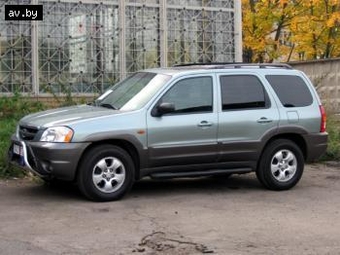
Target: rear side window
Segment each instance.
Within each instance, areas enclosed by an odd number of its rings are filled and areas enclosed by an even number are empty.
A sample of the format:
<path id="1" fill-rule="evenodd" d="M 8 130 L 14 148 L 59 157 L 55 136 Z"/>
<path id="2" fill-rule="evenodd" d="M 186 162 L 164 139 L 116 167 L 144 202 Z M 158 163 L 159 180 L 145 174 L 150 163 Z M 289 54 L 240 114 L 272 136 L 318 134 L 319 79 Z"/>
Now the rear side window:
<path id="1" fill-rule="evenodd" d="M 307 106 L 312 104 L 313 100 L 311 93 L 306 84 L 301 77 L 297 76 L 281 75 L 266 75 L 266 78 L 274 90 L 279 99 L 284 107 L 302 107 Z"/>
<path id="2" fill-rule="evenodd" d="M 230 110 L 245 109 L 262 108 L 269 107 L 269 100 L 266 94 L 262 84 L 259 79 L 255 76 L 249 75 L 230 75 L 226 76 L 220 76 L 222 103 L 222 110 Z"/>

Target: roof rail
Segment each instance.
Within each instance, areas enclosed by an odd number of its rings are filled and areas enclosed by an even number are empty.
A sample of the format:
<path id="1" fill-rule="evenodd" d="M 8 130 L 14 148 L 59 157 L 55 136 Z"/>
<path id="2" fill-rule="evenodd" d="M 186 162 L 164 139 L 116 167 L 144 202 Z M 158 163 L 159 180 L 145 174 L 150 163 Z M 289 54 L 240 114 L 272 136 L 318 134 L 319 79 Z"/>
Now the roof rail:
<path id="1" fill-rule="evenodd" d="M 233 62 L 196 62 L 192 63 L 186 63 L 173 65 L 173 67 L 177 67 L 194 66 L 201 66 L 218 65 L 224 65 L 237 64 L 239 63 Z"/>
<path id="2" fill-rule="evenodd" d="M 191 63 L 179 64 L 172 66 L 175 67 L 188 67 L 193 66 L 191 67 L 200 66 L 206 66 L 206 68 L 215 69 L 239 68 L 245 68 L 249 67 L 254 68 L 275 68 L 294 69 L 290 65 L 283 63 L 248 63 L 228 62 L 213 62 L 209 63 Z"/>

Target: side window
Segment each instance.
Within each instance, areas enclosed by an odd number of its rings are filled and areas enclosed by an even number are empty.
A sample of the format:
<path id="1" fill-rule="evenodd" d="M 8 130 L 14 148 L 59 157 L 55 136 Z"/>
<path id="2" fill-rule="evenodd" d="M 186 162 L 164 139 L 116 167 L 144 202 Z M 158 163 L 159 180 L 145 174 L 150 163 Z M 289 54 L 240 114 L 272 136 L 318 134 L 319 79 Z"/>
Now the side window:
<path id="1" fill-rule="evenodd" d="M 250 109 L 255 108 L 265 108 L 270 106 L 269 99 L 260 80 L 256 76 L 248 75 L 230 75 L 226 76 L 220 76 L 221 89 L 222 105 L 222 110 Z"/>
<path id="2" fill-rule="evenodd" d="M 178 82 L 162 97 L 161 102 L 172 103 L 175 105 L 175 111 L 171 114 L 182 113 L 189 113 L 208 112 L 212 112 L 213 108 L 212 104 L 213 100 L 213 85 L 211 77 L 197 77 L 184 79 Z"/>
<path id="3" fill-rule="evenodd" d="M 297 76 L 287 75 L 266 75 L 266 78 L 274 90 L 281 102 L 284 107 L 300 107 L 307 106 L 312 104 L 313 100 L 312 96 L 306 84 L 301 77 Z"/>

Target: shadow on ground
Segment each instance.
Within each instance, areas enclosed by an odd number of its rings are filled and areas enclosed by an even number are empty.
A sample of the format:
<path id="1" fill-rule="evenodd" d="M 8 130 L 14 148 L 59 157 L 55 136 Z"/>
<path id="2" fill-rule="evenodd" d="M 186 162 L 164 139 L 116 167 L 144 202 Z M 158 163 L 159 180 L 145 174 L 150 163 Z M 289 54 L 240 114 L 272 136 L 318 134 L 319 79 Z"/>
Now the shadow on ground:
<path id="1" fill-rule="evenodd" d="M 202 193 L 202 195 L 211 194 L 215 194 L 235 192 L 241 192 L 255 190 L 261 190 L 262 187 L 253 174 L 248 174 L 246 175 L 234 175 L 228 178 L 220 177 L 183 178 L 182 179 L 154 180 L 147 178 L 139 181 L 135 183 L 131 191 L 123 199 L 142 197 L 146 198 L 164 196 L 180 195 L 197 194 Z M 85 200 L 74 183 L 62 182 L 61 181 L 50 183 L 46 183 L 42 181 L 33 180 L 27 180 L 15 185 L 17 188 L 12 190 L 17 195 L 31 197 L 35 197 L 43 199 L 54 199 L 56 198 L 64 200 Z"/>

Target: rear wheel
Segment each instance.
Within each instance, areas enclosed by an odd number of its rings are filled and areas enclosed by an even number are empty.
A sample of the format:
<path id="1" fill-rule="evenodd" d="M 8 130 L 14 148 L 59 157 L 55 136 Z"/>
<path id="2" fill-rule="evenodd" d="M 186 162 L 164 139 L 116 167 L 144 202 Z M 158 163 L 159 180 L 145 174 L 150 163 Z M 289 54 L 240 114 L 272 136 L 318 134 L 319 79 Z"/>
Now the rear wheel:
<path id="1" fill-rule="evenodd" d="M 101 145 L 103 146 L 96 147 L 87 152 L 84 156 L 79 168 L 78 179 L 78 186 L 81 192 L 88 198 L 95 201 L 110 201 L 117 200 L 124 196 L 130 189 L 134 181 L 134 176 L 135 170 L 133 162 L 129 154 L 124 150 L 119 147 L 111 145 Z"/>
<path id="2" fill-rule="evenodd" d="M 279 139 L 270 143 L 265 149 L 260 160 L 259 166 L 256 172 L 256 174 L 260 182 L 267 188 L 273 190 L 285 190 L 289 189 L 293 187 L 297 184 L 301 177 L 303 173 L 304 165 L 304 160 L 303 155 L 300 149 L 296 144 L 289 140 L 283 139 Z"/>

